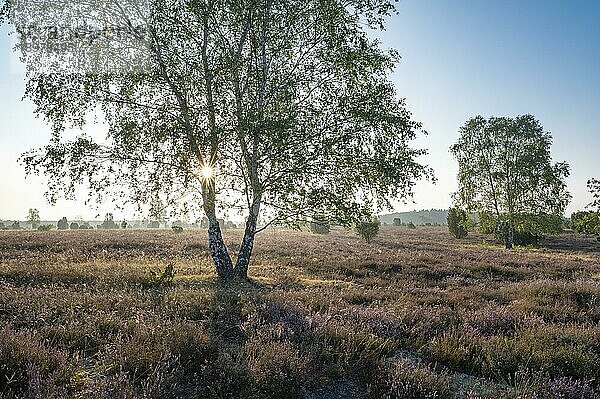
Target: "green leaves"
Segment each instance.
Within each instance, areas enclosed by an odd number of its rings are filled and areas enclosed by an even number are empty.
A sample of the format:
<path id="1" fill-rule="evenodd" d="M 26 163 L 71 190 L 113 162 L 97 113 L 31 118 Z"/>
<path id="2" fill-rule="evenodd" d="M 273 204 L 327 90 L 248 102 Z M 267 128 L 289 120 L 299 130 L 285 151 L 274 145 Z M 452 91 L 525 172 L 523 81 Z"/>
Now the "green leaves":
<path id="1" fill-rule="evenodd" d="M 60 6 L 44 7 L 45 1 L 34 0 L 21 7 L 8 7 L 7 16 L 17 30 L 27 21 L 42 26 L 61 26 L 66 34 L 71 27 L 59 25 L 66 18 L 75 25 L 102 31 L 95 47 L 79 41 L 67 45 L 59 55 L 42 46 L 23 46 L 40 38 L 35 36 L 21 37 L 20 48 L 29 74 L 26 95 L 36 104 L 36 111 L 54 126 L 54 138 L 47 147 L 22 155 L 27 171 L 48 175 L 50 200 L 60 195 L 73 196 L 78 185 L 85 184 L 96 201 L 107 195 L 118 202 L 130 201 L 145 207 L 159 200 L 163 209 L 176 210 L 181 201 L 199 205 L 203 200 L 197 174 L 200 165 L 209 164 L 217 170 L 214 190 L 222 207 L 234 207 L 245 212 L 258 202 L 273 220 L 295 224 L 316 214 L 348 227 L 398 199 L 410 198 L 416 179 L 434 179 L 432 170 L 417 161 L 427 151 L 409 146 L 422 130 L 395 91 L 389 75 L 399 57 L 395 51 L 381 50 L 380 43 L 370 38 L 365 27 L 382 29 L 385 18 L 395 11 L 392 0 L 310 0 L 301 2 L 226 0 L 174 2 L 103 2 L 90 11 L 93 1 L 61 1 Z M 100 134 L 84 134 L 93 121 L 107 128 Z"/>
<path id="2" fill-rule="evenodd" d="M 459 163 L 459 171 L 458 176 L 459 188 L 454 197 L 456 203 L 471 212 L 478 212 L 480 216 L 480 229 L 489 233 L 495 232 L 505 239 L 507 249 L 512 247 L 513 239 L 517 242 L 537 243 L 538 238 L 545 234 L 555 234 L 562 231 L 562 216 L 571 198 L 566 188 L 565 180 L 569 175 L 569 166 L 565 163 L 552 164 L 550 149 L 552 141 L 551 135 L 544 131 L 540 123 L 532 115 L 523 115 L 515 118 L 493 117 L 486 119 L 480 116 L 470 119 L 460 130 L 461 135 L 457 144 L 451 146 L 451 151 Z"/>
<path id="3" fill-rule="evenodd" d="M 487 212 L 496 214 L 543 213 L 562 215 L 571 197 L 566 188 L 565 178 L 569 176 L 569 166 L 565 163 L 552 164 L 550 149 L 552 140 L 550 134 L 545 132 L 539 122 L 531 114 L 513 118 L 493 118 L 486 119 L 480 116 L 467 121 L 460 131 L 461 136 L 457 144 L 451 147 L 451 151 L 459 163 L 459 189 L 455 195 L 455 200 L 470 211 Z"/>

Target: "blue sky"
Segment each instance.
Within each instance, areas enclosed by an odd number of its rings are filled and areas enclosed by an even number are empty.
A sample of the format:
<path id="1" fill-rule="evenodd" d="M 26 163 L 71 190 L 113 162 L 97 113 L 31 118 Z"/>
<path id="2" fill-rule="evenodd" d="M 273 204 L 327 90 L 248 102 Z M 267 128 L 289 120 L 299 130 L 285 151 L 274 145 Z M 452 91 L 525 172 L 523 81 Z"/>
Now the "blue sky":
<path id="1" fill-rule="evenodd" d="M 591 199 L 585 186 L 587 179 L 600 176 L 600 131 L 598 127 L 600 102 L 600 2 L 593 1 L 433 0 L 401 0 L 398 4 L 399 15 L 392 17 L 385 32 L 380 35 L 383 46 L 396 48 L 403 58 L 393 76 L 399 95 L 406 98 L 408 106 L 416 119 L 422 122 L 429 135 L 418 140 L 415 144 L 431 151 L 423 160 L 435 169 L 438 180 L 436 186 L 425 182 L 416 185 L 415 203 L 397 204 L 398 211 L 426 208 L 446 208 L 450 203 L 450 193 L 456 189 L 456 165 L 447 148 L 458 139 L 458 129 L 468 118 L 480 114 L 484 116 L 512 116 L 528 113 L 534 114 L 554 137 L 553 156 L 556 161 L 568 161 L 572 172 L 567 184 L 574 197 L 568 212 L 583 208 Z M 30 148 L 44 145 L 50 135 L 44 121 L 34 118 L 31 104 L 21 100 L 24 88 L 24 77 L 15 65 L 10 42 L 4 27 L 0 32 L 0 198 L 0 219 L 24 218 L 29 207 L 38 207 L 43 218 L 56 219 L 62 216 L 73 218 L 79 214 L 87 218 L 113 210 L 108 205 L 97 210 L 88 210 L 82 203 L 61 201 L 56 207 L 49 207 L 43 198 L 44 184 L 41 178 L 25 179 L 23 170 L 16 161 L 20 153 Z"/>

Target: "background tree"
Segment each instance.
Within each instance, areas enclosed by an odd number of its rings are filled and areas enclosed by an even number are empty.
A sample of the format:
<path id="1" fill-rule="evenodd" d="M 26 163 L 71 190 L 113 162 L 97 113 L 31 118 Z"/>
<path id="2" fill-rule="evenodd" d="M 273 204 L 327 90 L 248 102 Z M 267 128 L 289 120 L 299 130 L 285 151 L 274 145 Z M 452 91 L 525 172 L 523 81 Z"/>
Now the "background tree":
<path id="1" fill-rule="evenodd" d="M 400 226 L 402 225 L 402 221 L 401 218 L 394 218 L 393 221 L 393 225 L 396 226 Z"/>
<path id="2" fill-rule="evenodd" d="M 371 242 L 373 238 L 375 238 L 379 232 L 380 228 L 380 221 L 377 219 L 372 219 L 357 223 L 355 227 L 357 234 L 365 240 L 368 245 Z"/>
<path id="3" fill-rule="evenodd" d="M 561 218 L 571 197 L 566 188 L 565 178 L 569 175 L 569 166 L 565 163 L 552 164 L 550 149 L 552 142 L 551 135 L 544 131 L 540 123 L 531 114 L 514 118 L 494 117 L 487 119 L 480 116 L 468 120 L 460 130 L 459 142 L 451 147 L 451 151 L 459 163 L 459 171 L 458 178 L 459 188 L 455 196 L 456 203 L 471 212 L 478 212 L 488 215 L 493 215 L 496 230 L 505 242 L 506 248 L 512 248 L 517 221 L 517 217 L 523 218 L 527 215 L 549 214 Z"/>
<path id="4" fill-rule="evenodd" d="M 582 211 L 576 212 L 571 215 L 571 226 L 573 230 L 581 234 L 593 234 L 597 236 L 598 240 L 600 240 L 600 181 L 596 179 L 590 179 L 587 184 L 588 188 L 594 199 L 594 201 L 588 205 L 588 208 L 594 209 L 590 211 Z"/>
<path id="5" fill-rule="evenodd" d="M 31 228 L 35 230 L 39 227 L 40 223 L 40 215 L 39 210 L 34 208 L 30 208 L 28 212 L 27 221 L 31 224 Z"/>
<path id="6" fill-rule="evenodd" d="M 590 179 L 587 183 L 588 188 L 594 199 L 594 201 L 588 205 L 588 207 L 595 208 L 597 212 L 600 212 L 600 180 L 596 179 Z"/>
<path id="7" fill-rule="evenodd" d="M 467 237 L 468 233 L 467 229 L 468 217 L 467 213 L 463 210 L 458 208 L 450 208 L 448 212 L 447 221 L 448 227 L 451 234 L 455 238 L 459 239 Z"/>
<path id="8" fill-rule="evenodd" d="M 57 229 L 60 230 L 65 230 L 69 229 L 69 225 L 68 221 L 66 217 L 62 217 L 57 223 Z"/>
<path id="9" fill-rule="evenodd" d="M 114 221 L 114 215 L 111 213 L 106 213 L 104 222 L 100 225 L 100 228 L 105 229 L 118 229 L 119 225 Z"/>
<path id="10" fill-rule="evenodd" d="M 48 146 L 22 156 L 27 172 L 48 175 L 50 201 L 62 194 L 71 197 L 79 184 L 85 181 L 96 201 L 109 194 L 144 206 L 157 197 L 170 208 L 202 209 L 208 219 L 209 248 L 219 277 L 246 276 L 256 233 L 276 222 L 297 226 L 318 212 L 347 227 L 369 216 L 374 209 L 390 206 L 390 200 L 411 196 L 414 182 L 433 173 L 415 160 L 426 152 L 408 146 L 422 126 L 413 120 L 388 77 L 399 57 L 395 51 L 383 51 L 365 30 L 383 29 L 386 16 L 395 11 L 392 0 L 310 0 L 299 2 L 279 2 L 271 0 L 214 0 L 179 2 L 110 1 L 99 4 L 81 0 L 52 2 L 33 0 L 26 2 L 8 1 L 3 13 L 20 34 L 17 45 L 28 72 L 26 96 L 34 102 L 37 112 L 52 122 L 54 133 Z M 242 209 L 247 220 L 235 266 L 223 241 L 217 217 L 220 205 Z M 115 27 L 110 34 L 72 35 L 66 44 L 63 36 L 29 31 L 30 27 L 64 26 L 67 20 L 74 26 Z M 86 135 L 68 141 L 62 133 L 69 127 L 83 127 L 92 112 L 108 126 L 108 135 L 100 141 Z M 258 229 L 257 222 L 260 213 L 265 223 Z"/>

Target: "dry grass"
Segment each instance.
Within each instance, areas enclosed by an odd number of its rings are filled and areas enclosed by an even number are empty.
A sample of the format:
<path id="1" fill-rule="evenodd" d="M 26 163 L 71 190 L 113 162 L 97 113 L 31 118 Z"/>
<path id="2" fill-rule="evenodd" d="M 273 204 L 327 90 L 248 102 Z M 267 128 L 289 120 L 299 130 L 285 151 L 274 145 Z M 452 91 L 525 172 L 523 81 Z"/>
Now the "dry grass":
<path id="1" fill-rule="evenodd" d="M 362 397 L 381 398 L 505 397 L 510 398 L 600 398 L 600 243 L 591 238 L 564 236 L 546 241 L 542 249 L 521 249 L 508 252 L 483 235 L 454 241 L 443 228 L 406 229 L 386 227 L 370 246 L 348 231 L 335 230 L 329 235 L 273 230 L 259 236 L 251 270 L 253 282 L 234 287 L 220 286 L 215 280 L 203 232 L 122 231 L 0 232 L 0 397 L 299 398 Z M 148 269 L 163 269 L 172 261 L 176 272 L 172 285 L 153 284 L 148 277 Z M 240 239 L 240 231 L 228 231 L 225 236 L 231 250 Z"/>

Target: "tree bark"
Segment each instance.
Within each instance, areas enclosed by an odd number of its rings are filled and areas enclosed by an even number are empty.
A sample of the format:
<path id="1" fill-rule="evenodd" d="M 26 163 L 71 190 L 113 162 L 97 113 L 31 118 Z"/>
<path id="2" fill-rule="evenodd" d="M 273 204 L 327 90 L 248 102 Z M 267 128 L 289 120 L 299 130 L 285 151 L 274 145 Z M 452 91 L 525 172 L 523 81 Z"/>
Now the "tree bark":
<path id="1" fill-rule="evenodd" d="M 506 230 L 505 235 L 505 248 L 508 249 L 513 249 L 514 239 L 514 225 L 511 223 Z"/>
<path id="2" fill-rule="evenodd" d="M 222 280 L 230 280 L 233 276 L 233 264 L 223 239 L 221 229 L 215 211 L 215 196 L 214 183 L 206 183 L 203 188 L 203 195 L 204 209 L 209 222 L 208 235 L 209 247 L 218 277 Z"/>
<path id="3" fill-rule="evenodd" d="M 260 210 L 260 206 L 261 202 L 260 198 L 255 198 L 250 210 L 246 223 L 244 235 L 236 263 L 235 268 L 235 275 L 240 278 L 244 279 L 248 279 L 248 270 L 255 239 L 258 215 Z"/>

